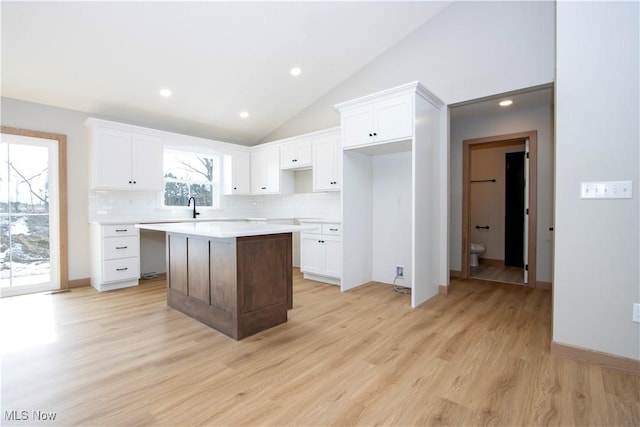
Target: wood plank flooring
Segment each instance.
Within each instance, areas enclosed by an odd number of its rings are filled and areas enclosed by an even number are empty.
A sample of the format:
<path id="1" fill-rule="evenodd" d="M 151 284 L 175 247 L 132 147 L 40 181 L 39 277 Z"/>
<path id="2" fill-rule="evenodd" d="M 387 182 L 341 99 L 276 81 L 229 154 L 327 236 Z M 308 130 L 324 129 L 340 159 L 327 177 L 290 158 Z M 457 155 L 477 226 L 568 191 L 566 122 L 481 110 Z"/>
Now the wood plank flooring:
<path id="1" fill-rule="evenodd" d="M 3 334 L 2 345 L 8 353 L 2 357 L 2 425 L 99 425 L 122 426 L 144 425 L 313 426 L 380 425 L 559 425 L 640 426 L 640 377 L 551 355 L 551 292 L 477 280 L 454 281 L 448 296 L 438 296 L 413 311 L 410 307 L 410 296 L 394 293 L 389 285 L 372 283 L 342 294 L 337 287 L 302 279 L 298 271 L 294 275 L 294 308 L 289 311 L 289 322 L 237 342 L 166 306 L 164 281 L 146 282 L 136 288 L 100 293 L 88 287 L 57 295 L 8 298 L 0 301 L 1 312 L 8 314 L 28 298 L 40 301 L 32 314 L 24 303 L 19 315 L 32 320 L 37 327 L 27 328 L 16 320 L 0 325 L 13 338 Z M 32 331 L 49 330 L 44 340 L 52 342 L 27 348 Z M 36 421 L 33 411 L 55 412 L 56 420 Z M 25 421 L 10 418 L 13 411 L 27 411 L 29 419 Z M 17 349 L 17 338 L 21 338 L 23 350 Z"/>

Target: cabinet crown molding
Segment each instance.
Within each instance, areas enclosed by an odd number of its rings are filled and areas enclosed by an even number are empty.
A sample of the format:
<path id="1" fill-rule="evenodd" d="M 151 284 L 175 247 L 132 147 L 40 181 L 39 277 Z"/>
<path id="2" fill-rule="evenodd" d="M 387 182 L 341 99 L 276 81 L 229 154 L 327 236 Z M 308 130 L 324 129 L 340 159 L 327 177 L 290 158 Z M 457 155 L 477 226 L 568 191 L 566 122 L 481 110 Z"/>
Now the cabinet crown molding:
<path id="1" fill-rule="evenodd" d="M 340 111 L 356 106 L 362 103 L 399 95 L 407 93 L 416 93 L 434 105 L 441 108 L 447 105 L 434 94 L 428 90 L 418 81 L 414 81 L 399 86 L 374 93 L 337 104 L 333 107 Z"/>

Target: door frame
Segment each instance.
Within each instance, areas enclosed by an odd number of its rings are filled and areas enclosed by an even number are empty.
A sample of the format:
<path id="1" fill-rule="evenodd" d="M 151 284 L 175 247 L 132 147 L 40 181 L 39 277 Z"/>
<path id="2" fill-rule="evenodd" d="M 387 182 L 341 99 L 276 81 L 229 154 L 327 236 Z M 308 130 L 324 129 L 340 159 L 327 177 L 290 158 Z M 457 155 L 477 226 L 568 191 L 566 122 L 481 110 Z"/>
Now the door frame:
<path id="1" fill-rule="evenodd" d="M 537 287 L 536 276 L 536 253 L 537 239 L 536 235 L 537 225 L 537 130 L 463 140 L 463 190 L 462 213 L 462 260 L 461 279 L 470 277 L 469 253 L 470 247 L 469 237 L 470 233 L 470 189 L 471 147 L 481 145 L 485 148 L 493 148 L 522 142 L 529 138 L 529 176 L 525 178 L 529 186 L 529 195 L 528 204 L 529 208 L 528 241 L 528 282 L 527 286 L 533 288 Z"/>
<path id="2" fill-rule="evenodd" d="M 59 188 L 58 195 L 59 217 L 59 289 L 67 289 L 69 286 L 68 273 L 68 231 L 67 208 L 67 162 L 66 135 L 60 134 L 36 131 L 4 126 L 0 126 L 0 133 L 51 140 L 57 141 L 58 161 L 58 184 Z"/>

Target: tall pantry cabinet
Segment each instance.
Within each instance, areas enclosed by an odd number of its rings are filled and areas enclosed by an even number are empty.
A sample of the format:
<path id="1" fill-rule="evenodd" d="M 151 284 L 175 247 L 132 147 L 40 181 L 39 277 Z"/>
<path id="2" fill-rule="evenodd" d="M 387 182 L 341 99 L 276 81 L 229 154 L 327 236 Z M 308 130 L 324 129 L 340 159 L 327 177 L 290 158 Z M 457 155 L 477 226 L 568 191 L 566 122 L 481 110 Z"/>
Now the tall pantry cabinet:
<path id="1" fill-rule="evenodd" d="M 446 105 L 417 81 L 336 105 L 341 115 L 342 165 L 342 223 L 343 263 L 350 266 L 344 269 L 341 284 L 342 291 L 373 281 L 399 285 L 411 288 L 411 303 L 414 308 L 437 294 L 448 282 L 448 227 L 447 222 L 448 138 Z M 396 274 L 398 266 L 403 268 L 403 276 Z"/>

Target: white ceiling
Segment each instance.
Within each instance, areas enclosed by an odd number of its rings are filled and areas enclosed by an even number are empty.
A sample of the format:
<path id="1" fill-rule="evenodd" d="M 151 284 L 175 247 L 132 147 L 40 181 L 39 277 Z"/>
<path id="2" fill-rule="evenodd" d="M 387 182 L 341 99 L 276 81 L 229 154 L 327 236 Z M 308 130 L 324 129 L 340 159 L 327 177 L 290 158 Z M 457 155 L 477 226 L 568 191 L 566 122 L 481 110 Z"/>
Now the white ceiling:
<path id="1" fill-rule="evenodd" d="M 146 126 L 250 145 L 254 144 L 441 11 L 451 2 L 424 1 L 396 2 L 13 2 L 1 1 L 2 25 L 2 96 L 87 112 Z M 174 96 L 163 99 L 158 93 L 161 88 L 171 88 Z M 302 74 L 295 79 L 288 72 L 294 66 L 302 67 Z M 247 120 L 239 117 L 241 110 L 252 114 Z"/>

